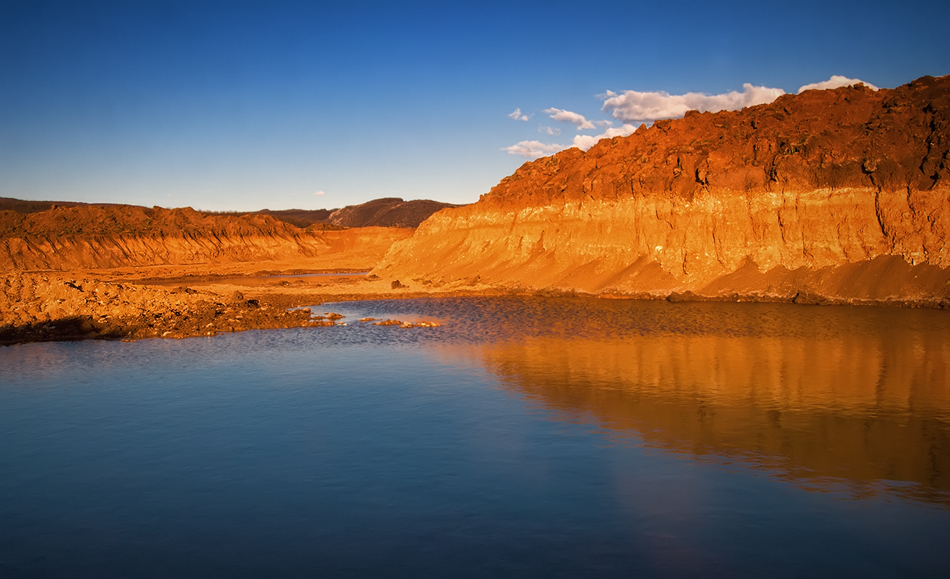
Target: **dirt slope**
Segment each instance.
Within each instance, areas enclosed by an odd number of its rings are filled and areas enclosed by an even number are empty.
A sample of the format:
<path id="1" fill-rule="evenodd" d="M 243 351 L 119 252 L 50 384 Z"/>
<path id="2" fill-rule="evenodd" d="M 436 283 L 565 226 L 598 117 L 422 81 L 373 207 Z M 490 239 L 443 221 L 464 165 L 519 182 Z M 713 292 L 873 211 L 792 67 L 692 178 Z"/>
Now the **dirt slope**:
<path id="1" fill-rule="evenodd" d="M 815 295 L 847 300 L 920 300 L 944 303 L 950 295 L 950 77 L 925 77 L 897 89 L 874 91 L 861 86 L 783 96 L 771 104 L 718 113 L 689 112 L 684 119 L 661 121 L 630 136 L 601 141 L 585 153 L 575 148 L 525 164 L 473 205 L 441 211 L 422 224 L 410 240 L 395 245 L 374 273 L 383 277 L 432 286 L 463 280 L 497 286 L 627 294 L 688 292 L 721 298 L 736 293 L 786 297 Z"/>
<path id="2" fill-rule="evenodd" d="M 164 265 L 217 264 L 237 262 L 295 261 L 319 259 L 323 267 L 373 267 L 394 241 L 408 237 L 409 230 L 390 228 L 369 228 L 340 231 L 302 229 L 266 215 L 254 214 L 236 216 L 200 213 L 189 208 L 179 209 L 147 208 L 135 206 L 82 205 L 70 207 L 60 207 L 27 214 L 0 210 L 0 271 L 23 270 L 69 270 Z"/>

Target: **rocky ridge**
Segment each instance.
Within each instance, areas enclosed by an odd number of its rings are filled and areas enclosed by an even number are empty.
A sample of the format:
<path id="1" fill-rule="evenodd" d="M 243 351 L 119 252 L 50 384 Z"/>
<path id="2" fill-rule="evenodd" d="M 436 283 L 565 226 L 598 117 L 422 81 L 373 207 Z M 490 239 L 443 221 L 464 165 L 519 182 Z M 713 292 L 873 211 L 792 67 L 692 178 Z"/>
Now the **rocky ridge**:
<path id="1" fill-rule="evenodd" d="M 321 230 L 357 227 L 388 227 L 415 228 L 432 214 L 444 208 L 459 206 L 431 200 L 415 200 L 405 201 L 400 198 L 380 198 L 360 204 L 347 206 L 340 209 L 329 209 L 307 210 L 299 209 L 277 210 L 264 209 L 250 212 L 227 211 L 223 212 L 195 211 L 199 215 L 220 218 L 234 218 L 265 215 L 302 229 Z M 11 211 L 24 214 L 41 212 L 57 208 L 88 207 L 110 207 L 131 208 L 148 211 L 146 207 L 109 203 L 91 203 L 64 201 L 39 201 L 0 197 L 0 211 Z"/>
<path id="2" fill-rule="evenodd" d="M 649 128 L 642 126 L 631 136 L 602 140 L 586 153 L 574 148 L 523 165 L 473 205 L 441 211 L 422 224 L 411 239 L 395 244 L 374 273 L 382 277 L 433 287 L 458 281 L 500 287 L 607 294 L 731 299 L 740 295 L 803 301 L 907 301 L 928 305 L 948 305 L 950 295 L 950 78 L 925 77 L 895 89 L 874 91 L 863 85 L 783 96 L 770 104 L 719 113 L 688 112 L 684 119 L 659 121 Z"/>
<path id="3" fill-rule="evenodd" d="M 220 215 L 203 213 L 188 208 L 170 209 L 115 205 L 84 205 L 54 208 L 32 213 L 0 210 L 0 271 L 25 270 L 71 270 L 162 265 L 209 264 L 258 261 L 295 260 L 349 256 L 346 267 L 373 266 L 394 241 L 408 236 L 410 231 L 391 228 L 368 228 L 353 230 L 302 229 L 266 215 Z"/>
<path id="4" fill-rule="evenodd" d="M 445 208 L 458 207 L 454 205 L 430 200 L 417 200 L 405 201 L 400 198 L 381 198 L 357 205 L 349 206 L 334 211 L 326 218 L 329 224 L 342 227 L 363 227 L 372 226 L 413 228 L 417 227 L 434 213 Z"/>

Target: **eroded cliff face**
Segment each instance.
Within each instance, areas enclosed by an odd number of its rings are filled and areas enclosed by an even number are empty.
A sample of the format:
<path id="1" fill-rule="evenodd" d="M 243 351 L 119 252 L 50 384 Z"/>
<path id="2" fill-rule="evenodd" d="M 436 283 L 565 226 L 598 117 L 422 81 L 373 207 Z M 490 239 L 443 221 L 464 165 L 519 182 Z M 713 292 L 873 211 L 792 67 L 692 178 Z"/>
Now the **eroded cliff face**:
<path id="1" fill-rule="evenodd" d="M 943 301 L 950 296 L 950 77 L 925 77 L 897 89 L 874 91 L 861 86 L 783 96 L 771 104 L 714 114 L 690 112 L 684 119 L 658 122 L 631 135 L 602 141 L 585 153 L 574 148 L 524 165 L 471 206 L 444 210 L 426 220 L 411 239 L 394 245 L 375 274 L 432 285 L 460 281 L 514 287 L 628 294 L 684 292 L 723 297 L 734 293 L 791 296 L 810 293 L 847 299 L 915 299 Z"/>
<path id="2" fill-rule="evenodd" d="M 386 252 L 394 241 L 410 236 L 410 230 L 390 228 L 366 228 L 337 231 L 301 229 L 265 215 L 206 215 L 190 209 L 169 209 L 128 206 L 83 206 L 79 207 L 61 207 L 29 214 L 0 210 L 0 271 L 21 270 L 64 270 L 166 265 L 210 264 L 298 260 L 320 258 L 330 267 L 372 267 Z"/>

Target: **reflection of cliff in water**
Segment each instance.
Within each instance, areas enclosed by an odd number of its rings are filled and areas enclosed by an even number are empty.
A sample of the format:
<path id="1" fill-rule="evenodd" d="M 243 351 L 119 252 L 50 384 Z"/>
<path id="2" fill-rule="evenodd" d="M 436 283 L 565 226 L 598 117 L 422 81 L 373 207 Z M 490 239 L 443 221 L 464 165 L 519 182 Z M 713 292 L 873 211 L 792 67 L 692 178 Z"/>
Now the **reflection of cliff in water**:
<path id="1" fill-rule="evenodd" d="M 592 420 L 617 434 L 630 433 L 650 446 L 719 461 L 739 459 L 776 472 L 810 488 L 839 489 L 845 484 L 852 496 L 864 496 L 888 488 L 902 495 L 950 505 L 950 346 L 946 331 L 911 331 L 885 323 L 874 332 L 868 321 L 848 323 L 849 309 L 811 308 L 810 317 L 822 310 L 834 319 L 813 318 L 819 337 L 812 337 L 800 318 L 783 330 L 781 323 L 759 336 L 664 332 L 659 335 L 625 335 L 608 339 L 535 336 L 487 347 L 483 354 L 488 365 L 511 390 L 558 412 L 567 420 Z M 786 308 L 791 315 L 804 312 L 799 308 Z"/>

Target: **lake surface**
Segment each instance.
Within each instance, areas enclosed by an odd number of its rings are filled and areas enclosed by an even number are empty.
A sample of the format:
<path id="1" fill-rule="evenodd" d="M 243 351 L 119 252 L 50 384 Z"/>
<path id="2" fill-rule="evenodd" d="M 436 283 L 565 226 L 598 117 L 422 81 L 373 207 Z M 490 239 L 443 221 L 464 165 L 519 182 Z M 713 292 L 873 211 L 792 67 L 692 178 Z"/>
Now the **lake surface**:
<path id="1" fill-rule="evenodd" d="M 314 308 L 346 314 L 347 327 L 262 331 L 174 341 L 50 343 L 0 347 L 0 577 L 507 576 L 568 577 L 732 575 L 737 576 L 950 576 L 950 312 L 906 309 L 572 299 L 499 298 L 354 302 Z M 361 317 L 441 321 L 440 328 L 399 329 L 355 322 Z"/>

